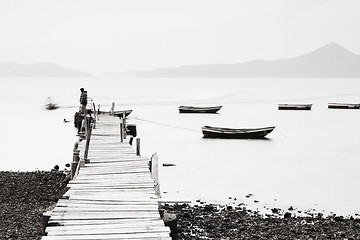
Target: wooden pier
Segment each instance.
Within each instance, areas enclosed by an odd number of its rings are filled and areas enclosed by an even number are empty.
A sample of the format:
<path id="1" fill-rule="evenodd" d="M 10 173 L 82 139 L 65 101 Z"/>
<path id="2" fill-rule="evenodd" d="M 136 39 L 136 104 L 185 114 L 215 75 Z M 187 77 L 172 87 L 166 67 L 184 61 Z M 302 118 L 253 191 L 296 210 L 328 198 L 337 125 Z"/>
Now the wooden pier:
<path id="1" fill-rule="evenodd" d="M 102 115 L 97 119 L 95 128 L 90 128 L 91 137 L 79 142 L 80 160 L 74 174 L 74 178 L 67 184 L 70 188 L 52 211 L 45 231 L 46 235 L 42 240 L 64 240 L 69 239 L 73 240 L 88 239 L 96 240 L 117 239 L 170 239 L 170 228 L 166 226 L 159 212 L 159 205 L 160 199 L 156 191 L 157 184 L 151 175 L 149 168 L 149 159 L 138 155 L 133 149 L 127 140 L 121 136 L 120 118 L 111 116 Z M 90 146 L 87 150 L 86 145 Z"/>

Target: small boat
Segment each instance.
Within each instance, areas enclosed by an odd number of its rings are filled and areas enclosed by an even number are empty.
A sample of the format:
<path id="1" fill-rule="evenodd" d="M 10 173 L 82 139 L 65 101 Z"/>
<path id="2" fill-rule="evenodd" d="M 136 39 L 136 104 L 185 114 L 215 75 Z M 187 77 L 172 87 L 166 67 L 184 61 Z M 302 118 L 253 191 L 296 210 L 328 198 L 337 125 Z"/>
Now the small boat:
<path id="1" fill-rule="evenodd" d="M 279 110 L 311 110 L 312 104 L 279 104 L 278 107 Z"/>
<path id="2" fill-rule="evenodd" d="M 222 107 L 222 106 L 204 107 L 185 106 L 179 106 L 179 112 L 182 113 L 217 113 Z"/>
<path id="3" fill-rule="evenodd" d="M 125 112 L 125 117 L 126 117 L 134 110 L 123 110 L 121 111 L 114 111 L 114 115 L 120 117 L 122 117 Z"/>
<path id="4" fill-rule="evenodd" d="M 346 109 L 360 109 L 360 104 L 356 104 L 342 103 L 329 103 L 328 106 L 328 108 Z"/>
<path id="5" fill-rule="evenodd" d="M 54 103 L 52 103 L 50 96 L 48 99 L 48 104 L 47 102 L 45 106 L 47 110 L 54 110 L 60 107 L 56 104 Z"/>
<path id="6" fill-rule="evenodd" d="M 204 136 L 204 138 L 231 138 L 248 139 L 252 139 L 263 138 L 267 135 L 272 132 L 275 127 L 254 128 L 248 129 L 241 129 L 227 128 L 217 127 L 205 126 L 201 128 Z"/>

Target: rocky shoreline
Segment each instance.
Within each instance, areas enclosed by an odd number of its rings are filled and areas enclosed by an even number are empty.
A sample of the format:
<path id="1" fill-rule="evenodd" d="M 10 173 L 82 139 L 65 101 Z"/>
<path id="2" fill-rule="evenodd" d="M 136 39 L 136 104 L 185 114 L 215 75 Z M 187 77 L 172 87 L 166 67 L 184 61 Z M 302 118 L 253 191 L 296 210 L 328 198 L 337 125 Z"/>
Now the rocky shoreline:
<path id="1" fill-rule="evenodd" d="M 0 226 L 0 239 L 12 240 L 16 239 L 37 240 L 43 236 L 43 230 L 42 215 L 45 211 L 50 210 L 54 207 L 59 198 L 66 192 L 67 179 L 65 173 L 56 171 L 48 172 L 50 171 L 17 172 L 7 171 L 5 172 L 0 172 L 0 213 L 1 217 Z"/>
<path id="2" fill-rule="evenodd" d="M 168 205 L 162 206 L 166 212 L 176 214 L 177 218 L 178 240 L 211 239 L 312 239 L 360 239 L 360 221 L 359 216 L 351 217 L 336 216 L 335 214 L 325 217 L 321 213 L 304 216 L 295 216 L 291 208 L 285 211 L 278 209 L 272 209 L 272 214 L 263 215 L 256 211 L 247 210 L 242 203 L 236 206 L 226 205 L 215 205 L 203 203 L 196 205 Z M 46 211 L 51 210 L 55 205 L 57 201 L 67 190 L 66 186 L 68 179 L 65 173 L 57 171 L 48 172 L 41 171 L 33 172 L 0 172 L 0 210 L 1 214 L 0 229 L 0 240 L 28 239 L 37 240 L 43 236 L 42 214 Z"/>
<path id="3" fill-rule="evenodd" d="M 241 205 L 236 207 L 207 204 L 203 204 L 192 206 L 186 204 L 182 205 L 165 205 L 164 210 L 169 213 L 176 214 L 177 218 L 178 240 L 211 239 L 231 240 L 232 239 L 314 239 L 348 239 L 360 239 L 360 219 L 352 217 L 347 218 L 340 216 L 332 215 L 325 217 L 320 213 L 307 216 L 297 216 L 289 210 L 288 212 L 277 208 L 272 209 L 272 214 L 263 215 L 256 211 L 252 211 L 247 209 Z"/>

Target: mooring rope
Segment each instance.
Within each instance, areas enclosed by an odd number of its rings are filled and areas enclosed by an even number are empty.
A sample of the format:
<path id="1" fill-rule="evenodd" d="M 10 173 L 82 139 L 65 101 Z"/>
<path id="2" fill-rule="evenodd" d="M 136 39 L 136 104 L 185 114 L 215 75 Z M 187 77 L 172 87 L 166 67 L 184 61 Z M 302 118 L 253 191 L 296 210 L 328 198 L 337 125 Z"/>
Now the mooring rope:
<path id="1" fill-rule="evenodd" d="M 199 130 L 197 129 L 186 128 L 184 127 L 173 125 L 165 123 L 158 122 L 144 119 L 140 118 L 139 118 L 136 116 L 131 118 L 137 120 L 150 123 L 158 125 L 163 126 L 179 129 L 190 131 L 199 132 Z"/>

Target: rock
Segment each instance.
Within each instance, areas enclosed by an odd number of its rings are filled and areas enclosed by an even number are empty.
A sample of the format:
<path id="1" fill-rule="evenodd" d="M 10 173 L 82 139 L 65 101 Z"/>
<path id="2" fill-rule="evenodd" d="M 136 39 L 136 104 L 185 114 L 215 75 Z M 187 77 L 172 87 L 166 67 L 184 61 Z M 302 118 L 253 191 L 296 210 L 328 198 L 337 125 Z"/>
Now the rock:
<path id="1" fill-rule="evenodd" d="M 207 211 L 213 211 L 214 210 L 214 206 L 210 204 L 206 204 L 208 205 L 205 205 L 204 209 Z"/>
<path id="2" fill-rule="evenodd" d="M 279 210 L 277 208 L 273 208 L 272 210 L 271 208 L 272 213 L 277 214 L 279 213 Z"/>

